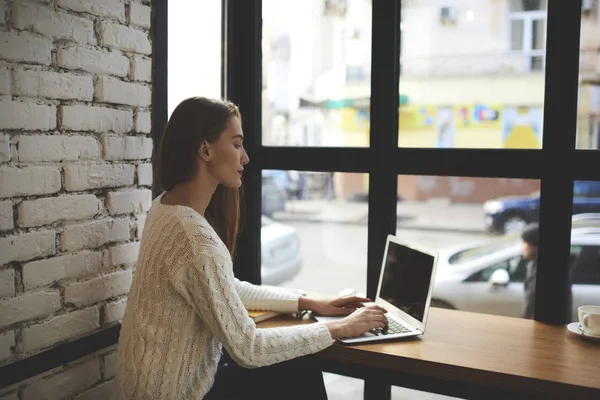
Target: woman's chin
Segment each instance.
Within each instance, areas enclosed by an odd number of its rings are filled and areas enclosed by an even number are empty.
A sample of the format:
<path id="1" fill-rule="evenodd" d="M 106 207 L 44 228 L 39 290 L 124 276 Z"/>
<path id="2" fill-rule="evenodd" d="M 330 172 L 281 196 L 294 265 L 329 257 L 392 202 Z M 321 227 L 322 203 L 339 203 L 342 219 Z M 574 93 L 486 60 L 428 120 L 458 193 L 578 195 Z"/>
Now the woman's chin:
<path id="1" fill-rule="evenodd" d="M 236 189 L 236 188 L 240 188 L 242 185 L 242 181 L 241 177 L 240 177 L 235 180 L 228 181 L 226 182 L 222 182 L 223 185 L 229 188 Z"/>

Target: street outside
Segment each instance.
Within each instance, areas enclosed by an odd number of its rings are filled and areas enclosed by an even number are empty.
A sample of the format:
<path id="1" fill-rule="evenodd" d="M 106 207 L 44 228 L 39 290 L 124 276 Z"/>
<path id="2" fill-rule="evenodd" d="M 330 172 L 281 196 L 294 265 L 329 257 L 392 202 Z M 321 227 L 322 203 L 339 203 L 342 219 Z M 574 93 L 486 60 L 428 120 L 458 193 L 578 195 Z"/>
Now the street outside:
<path id="1" fill-rule="evenodd" d="M 367 203 L 323 201 L 296 201 L 287 205 L 286 212 L 278 213 L 272 217 L 277 221 L 294 227 L 299 234 L 303 263 L 300 273 L 292 280 L 282 283 L 281 287 L 300 289 L 313 293 L 333 295 L 346 288 L 352 288 L 363 294 L 366 290 L 367 258 Z M 396 235 L 402 239 L 436 249 L 468 242 L 481 241 L 494 236 L 484 231 L 483 215 L 480 204 L 470 205 L 459 204 L 455 205 L 443 202 L 417 203 L 403 203 L 398 203 L 398 223 Z M 329 399 L 363 399 L 363 380 L 332 374 L 324 373 Z M 450 399 L 450 397 L 401 388 L 392 387 L 392 399 L 397 400 L 415 399 L 420 400 L 433 400 Z"/>

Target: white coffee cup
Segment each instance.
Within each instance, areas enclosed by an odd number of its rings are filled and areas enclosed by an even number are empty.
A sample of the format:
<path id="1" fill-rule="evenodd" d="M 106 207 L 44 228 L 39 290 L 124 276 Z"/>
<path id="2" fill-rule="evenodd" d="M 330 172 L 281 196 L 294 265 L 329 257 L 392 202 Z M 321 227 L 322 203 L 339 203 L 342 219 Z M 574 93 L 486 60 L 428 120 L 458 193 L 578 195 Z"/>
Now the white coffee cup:
<path id="1" fill-rule="evenodd" d="M 578 307 L 578 315 L 580 324 L 584 334 L 595 336 L 600 336 L 600 306 L 588 305 Z"/>

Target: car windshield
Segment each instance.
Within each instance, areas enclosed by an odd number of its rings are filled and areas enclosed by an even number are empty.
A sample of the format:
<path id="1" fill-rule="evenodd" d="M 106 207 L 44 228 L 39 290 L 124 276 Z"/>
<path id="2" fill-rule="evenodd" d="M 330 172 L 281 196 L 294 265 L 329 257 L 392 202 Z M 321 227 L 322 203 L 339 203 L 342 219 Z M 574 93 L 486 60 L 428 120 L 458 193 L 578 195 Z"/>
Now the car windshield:
<path id="1" fill-rule="evenodd" d="M 520 236 L 519 232 L 514 234 L 507 235 L 486 244 L 460 251 L 452 255 L 449 260 L 449 264 L 458 264 L 463 263 L 482 257 L 486 256 L 511 247 L 518 243 Z"/>

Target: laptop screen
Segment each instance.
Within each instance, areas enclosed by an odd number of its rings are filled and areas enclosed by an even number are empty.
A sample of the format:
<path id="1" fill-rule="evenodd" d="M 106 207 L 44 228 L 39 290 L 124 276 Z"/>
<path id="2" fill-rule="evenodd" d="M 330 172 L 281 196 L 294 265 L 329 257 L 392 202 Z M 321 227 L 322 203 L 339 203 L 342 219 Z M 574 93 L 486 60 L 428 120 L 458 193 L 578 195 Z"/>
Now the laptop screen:
<path id="1" fill-rule="evenodd" d="M 424 316 L 434 262 L 433 256 L 405 246 L 389 241 L 379 297 L 421 322 Z"/>

